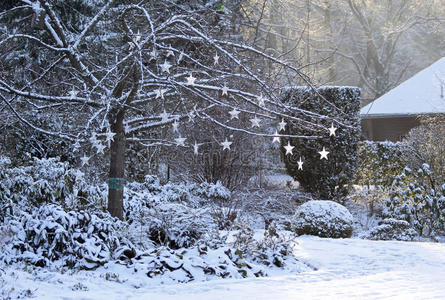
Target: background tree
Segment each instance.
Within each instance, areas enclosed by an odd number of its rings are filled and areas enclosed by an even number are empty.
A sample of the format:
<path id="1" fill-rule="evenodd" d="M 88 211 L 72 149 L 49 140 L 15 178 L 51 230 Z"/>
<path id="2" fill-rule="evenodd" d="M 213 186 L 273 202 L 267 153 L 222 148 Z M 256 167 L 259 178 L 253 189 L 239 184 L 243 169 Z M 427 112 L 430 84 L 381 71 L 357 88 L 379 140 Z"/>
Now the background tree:
<path id="1" fill-rule="evenodd" d="M 258 44 L 270 53 L 277 51 L 278 56 L 298 60 L 302 70 L 320 85 L 356 85 L 363 89 L 363 104 L 367 103 L 391 89 L 410 76 L 445 55 L 443 39 L 437 37 L 444 34 L 444 18 L 445 6 L 443 1 L 398 0 L 394 1 L 352 0 L 343 1 L 309 0 L 264 0 L 242 2 L 249 34 L 255 37 Z"/>

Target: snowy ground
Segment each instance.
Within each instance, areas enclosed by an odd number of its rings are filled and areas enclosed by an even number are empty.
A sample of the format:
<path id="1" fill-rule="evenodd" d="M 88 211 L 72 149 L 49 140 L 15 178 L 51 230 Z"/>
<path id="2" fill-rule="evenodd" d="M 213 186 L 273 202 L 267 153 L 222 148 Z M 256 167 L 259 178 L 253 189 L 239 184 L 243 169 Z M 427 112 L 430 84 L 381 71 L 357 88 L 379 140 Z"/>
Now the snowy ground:
<path id="1" fill-rule="evenodd" d="M 266 278 L 234 279 L 182 284 L 161 284 L 153 282 L 135 288 L 135 281 L 129 280 L 122 283 L 110 279 L 106 280 L 97 272 L 82 272 L 72 275 L 47 272 L 30 273 L 9 268 L 3 271 L 4 289 L 13 287 L 17 290 L 30 289 L 36 299 L 210 299 L 319 299 L 368 298 L 372 299 L 387 298 L 414 299 L 445 299 L 445 244 L 417 242 L 373 241 L 354 239 L 325 239 L 305 236 L 298 238 L 298 244 L 295 250 L 298 257 L 319 270 L 297 274 L 279 274 Z"/>

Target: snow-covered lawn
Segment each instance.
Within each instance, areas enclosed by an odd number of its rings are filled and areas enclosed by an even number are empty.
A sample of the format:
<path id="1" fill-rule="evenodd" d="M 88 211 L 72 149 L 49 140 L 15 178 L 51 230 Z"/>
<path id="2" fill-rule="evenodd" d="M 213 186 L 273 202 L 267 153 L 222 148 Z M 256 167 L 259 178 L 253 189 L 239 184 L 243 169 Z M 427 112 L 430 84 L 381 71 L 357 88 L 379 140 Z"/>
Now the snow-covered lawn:
<path id="1" fill-rule="evenodd" d="M 128 274 L 121 273 L 118 278 L 104 279 L 103 272 L 80 272 L 73 275 L 54 273 L 45 271 L 35 274 L 7 268 L 3 277 L 6 282 L 5 288 L 13 287 L 17 290 L 30 289 L 37 299 L 193 299 L 315 299 L 367 298 L 371 299 L 388 298 L 413 299 L 445 299 L 445 244 L 420 242 L 372 241 L 357 239 L 326 239 L 304 236 L 297 239 L 298 243 L 295 249 L 296 255 L 306 263 L 316 267 L 317 271 L 289 274 L 279 273 L 267 278 L 259 278 L 218 280 L 180 284 L 162 284 L 146 278 L 144 274 L 137 280 L 117 281 L 125 280 Z M 135 282 L 146 282 L 137 288 Z"/>

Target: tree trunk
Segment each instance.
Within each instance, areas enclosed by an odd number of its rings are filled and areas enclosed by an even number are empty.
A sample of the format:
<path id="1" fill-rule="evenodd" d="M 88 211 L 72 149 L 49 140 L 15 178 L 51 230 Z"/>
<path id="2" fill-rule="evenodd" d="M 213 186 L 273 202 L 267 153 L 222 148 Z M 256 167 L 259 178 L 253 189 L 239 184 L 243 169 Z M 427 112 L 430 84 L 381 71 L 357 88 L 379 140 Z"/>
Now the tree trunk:
<path id="1" fill-rule="evenodd" d="M 108 190 L 108 210 L 112 216 L 123 219 L 123 194 L 124 184 L 125 162 L 125 136 L 123 124 L 124 116 L 124 111 L 122 110 L 117 115 L 116 121 L 112 124 L 111 129 L 115 134 L 114 139 L 111 143 L 110 152 L 110 164 Z"/>

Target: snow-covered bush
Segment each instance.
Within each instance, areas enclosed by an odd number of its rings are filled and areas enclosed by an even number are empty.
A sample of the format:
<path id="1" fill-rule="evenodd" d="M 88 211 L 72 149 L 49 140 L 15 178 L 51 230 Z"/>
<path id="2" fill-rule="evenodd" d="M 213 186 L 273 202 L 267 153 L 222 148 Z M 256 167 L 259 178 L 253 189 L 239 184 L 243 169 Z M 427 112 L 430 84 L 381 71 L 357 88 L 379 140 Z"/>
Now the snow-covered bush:
<path id="1" fill-rule="evenodd" d="M 204 244 L 199 244 L 191 248 L 174 250 L 162 247 L 146 252 L 138 254 L 134 258 L 121 261 L 121 263 L 127 263 L 130 268 L 139 274 L 146 274 L 148 278 L 162 277 L 163 282 L 177 282 L 206 281 L 211 279 L 224 278 L 234 278 L 259 277 L 268 276 L 269 272 L 275 268 L 279 268 L 274 264 L 266 265 L 260 262 L 253 261 L 251 257 L 245 255 L 242 251 L 226 245 L 215 248 L 210 247 Z M 289 256 L 284 259 L 280 268 L 286 267 L 293 272 L 312 270 L 308 266 Z"/>
<path id="2" fill-rule="evenodd" d="M 196 194 L 207 199 L 210 199 L 214 201 L 221 201 L 225 202 L 230 200 L 231 196 L 231 192 L 230 191 L 227 187 L 223 186 L 221 182 L 217 181 L 216 183 L 212 183 L 204 182 L 199 185 L 196 189 Z"/>
<path id="3" fill-rule="evenodd" d="M 359 157 L 360 165 L 356 177 L 356 183 L 360 186 L 354 191 L 353 198 L 356 202 L 364 203 L 366 206 L 370 215 L 372 215 L 377 211 L 381 211 L 382 204 L 385 199 L 389 197 L 389 193 L 394 177 L 401 174 L 406 163 L 403 153 L 405 153 L 406 145 L 402 143 L 362 141 L 359 145 Z"/>
<path id="4" fill-rule="evenodd" d="M 164 204 L 158 208 L 154 208 L 149 211 L 147 223 L 148 229 L 147 233 L 152 241 L 158 245 L 165 245 L 172 249 L 177 249 L 185 247 L 190 247 L 196 244 L 206 232 L 213 230 L 216 228 L 210 215 L 208 209 L 194 209 L 178 203 L 171 203 L 169 204 Z"/>
<path id="5" fill-rule="evenodd" d="M 445 177 L 445 115 L 435 115 L 433 116 L 422 116 L 420 119 L 420 126 L 413 128 L 409 133 L 404 140 L 408 150 L 403 153 L 407 157 L 408 165 L 411 169 L 420 169 L 424 163 L 429 164 L 432 178 L 437 182 L 443 181 Z"/>
<path id="6" fill-rule="evenodd" d="M 146 175 L 144 182 L 131 182 L 126 184 L 126 196 L 128 200 L 134 197 L 147 196 L 158 204 L 166 202 L 174 202 L 187 203 L 189 206 L 198 207 L 216 202 L 228 202 L 231 198 L 231 192 L 218 181 L 217 183 L 210 183 L 204 182 L 198 185 L 193 183 L 185 182 L 170 182 L 166 184 L 161 184 L 159 178 L 153 175 Z M 127 211 L 131 210 L 131 206 L 127 205 L 126 209 Z"/>
<path id="7" fill-rule="evenodd" d="M 367 234 L 366 238 L 373 240 L 395 240 L 410 241 L 414 239 L 417 235 L 417 233 L 406 220 L 399 220 L 391 218 L 387 218 L 378 223 L 379 225 L 371 229 L 371 231 Z"/>
<path id="8" fill-rule="evenodd" d="M 315 235 L 322 237 L 341 238 L 346 238 L 352 236 L 353 226 L 353 217 L 347 208 L 335 202 L 331 201 L 312 200 L 301 205 L 297 210 L 293 218 L 292 228 L 297 234 L 302 235 L 306 234 Z"/>
<path id="9" fill-rule="evenodd" d="M 144 183 L 128 183 L 125 195 L 125 214 L 128 221 L 139 237 L 132 241 L 144 248 L 148 247 L 148 240 L 151 244 L 167 246 L 173 249 L 193 246 L 206 234 L 217 229 L 213 204 L 221 201 L 225 202 L 230 196 L 230 192 L 220 184 L 203 184 L 199 185 L 186 183 L 169 183 L 162 186 L 156 177 L 147 176 Z"/>
<path id="10" fill-rule="evenodd" d="M 101 188 L 87 185 L 83 179 L 83 174 L 78 170 L 71 168 L 68 163 L 62 162 L 57 158 L 42 159 L 34 158 L 28 166 L 10 167 L 11 162 L 8 158 L 0 157 L 0 217 L 4 217 L 6 213 L 11 214 L 15 213 L 14 208 L 21 210 L 31 211 L 34 206 L 38 206 L 44 203 L 56 203 L 68 208 L 80 208 L 97 207 L 102 201 L 102 193 Z"/>
<path id="11" fill-rule="evenodd" d="M 306 87 L 296 87 L 285 90 L 283 94 L 283 100 L 286 104 L 312 112 L 306 116 L 302 114 L 294 116 L 311 122 L 312 113 L 328 116 L 331 118 L 323 122 L 316 133 L 324 138 L 316 139 L 297 139 L 281 138 L 281 149 L 288 174 L 297 180 L 305 190 L 312 193 L 319 199 L 333 199 L 342 201 L 348 192 L 348 186 L 351 182 L 358 166 L 358 143 L 360 139 L 360 122 L 359 113 L 361 92 L 359 88 L 349 87 L 321 87 L 316 90 Z M 301 135 L 314 135 L 314 129 L 302 125 L 301 121 L 285 120 L 287 124 L 284 134 Z M 321 161 L 318 153 L 324 146 L 329 153 L 329 159 Z M 289 143 L 295 147 L 292 155 L 286 155 L 284 148 Z M 334 137 L 327 129 L 332 125 L 337 128 Z M 303 170 L 299 170 L 297 162 L 301 158 L 304 162 Z"/>
<path id="12" fill-rule="evenodd" d="M 29 214 L 24 212 L 17 216 L 11 216 L 6 219 L 6 225 L 13 234 L 11 239 L 2 249 L 0 253 L 0 260 L 6 263 L 12 263 L 22 261 L 34 265 L 42 267 L 50 265 L 55 261 L 57 265 L 78 268 L 91 269 L 110 261 L 113 257 L 114 251 L 120 249 L 131 249 L 131 244 L 116 234 L 120 222 L 104 213 L 95 214 L 84 211 L 66 211 L 60 206 L 52 204 L 46 204 Z"/>
<path id="13" fill-rule="evenodd" d="M 219 230 L 229 229 L 235 221 L 239 216 L 240 202 L 236 199 L 231 197 L 231 192 L 218 181 L 216 184 L 212 183 L 207 183 L 205 182 L 200 184 L 196 191 L 200 198 L 206 201 L 202 203 L 210 208 L 210 213 L 213 218 L 214 223 L 216 223 Z"/>
<path id="14" fill-rule="evenodd" d="M 407 146 L 399 142 L 395 143 L 386 141 L 382 142 L 362 141 L 359 145 L 359 156 L 360 166 L 357 175 L 357 183 L 361 185 L 373 186 L 390 187 L 392 184 L 392 178 L 402 172 L 406 162 L 403 156 Z"/>
<path id="15" fill-rule="evenodd" d="M 295 243 L 295 235 L 291 233 L 286 234 L 278 230 L 276 222 L 272 222 L 267 228 L 264 232 L 264 237 L 257 242 L 257 247 L 252 254 L 254 262 L 255 261 L 268 266 L 273 265 L 278 267 L 282 267 L 286 264 L 286 260 L 290 257 L 292 257 L 292 248 Z"/>
<path id="16" fill-rule="evenodd" d="M 416 172 L 406 167 L 401 174 L 395 177 L 390 193 L 390 197 L 385 203 L 384 216 L 408 221 L 420 234 L 428 236 L 433 235 L 438 231 L 441 232 L 445 231 L 445 182 L 436 182 L 431 175 L 428 164 L 425 164 Z"/>

